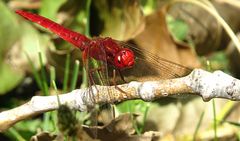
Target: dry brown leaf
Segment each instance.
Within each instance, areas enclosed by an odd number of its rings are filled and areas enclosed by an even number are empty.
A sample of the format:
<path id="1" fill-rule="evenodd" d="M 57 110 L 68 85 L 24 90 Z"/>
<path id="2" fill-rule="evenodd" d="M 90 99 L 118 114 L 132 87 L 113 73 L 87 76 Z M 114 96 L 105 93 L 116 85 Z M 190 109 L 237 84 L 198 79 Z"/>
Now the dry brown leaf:
<path id="1" fill-rule="evenodd" d="M 57 137 L 57 135 L 47 132 L 40 132 L 42 133 L 37 133 L 37 134 L 31 137 L 30 141 L 52 141 L 56 139 Z M 59 139 L 58 141 L 60 141 Z"/>
<path id="2" fill-rule="evenodd" d="M 136 132 L 135 131 L 133 127 L 132 115 L 130 114 L 123 114 L 113 120 L 107 125 L 100 127 L 93 127 L 83 126 L 83 128 L 90 136 L 94 137 L 94 136 L 90 130 L 97 129 L 97 139 L 99 139 L 105 141 L 123 141 L 121 140 L 128 141 L 147 141 L 158 140 L 161 135 L 161 133 L 160 132 L 148 131 L 141 135 L 132 135 Z"/>
<path id="3" fill-rule="evenodd" d="M 126 1 L 118 0 L 113 1 L 111 0 L 101 0 L 103 1 L 93 2 L 92 15 L 93 15 L 90 21 L 91 21 L 91 29 L 94 37 L 95 36 L 99 36 L 99 34 L 102 36 L 109 36 L 115 39 L 122 40 L 127 40 L 131 39 L 135 36 L 140 32 L 141 32 L 144 27 L 144 17 L 140 4 L 138 0 L 124 0 Z"/>
<path id="4" fill-rule="evenodd" d="M 134 42 L 141 48 L 143 48 L 156 55 L 171 61 L 174 62 L 181 64 L 185 66 L 192 67 L 192 68 L 199 67 L 200 65 L 196 55 L 192 48 L 188 47 L 179 46 L 175 43 L 170 34 L 167 28 L 165 17 L 166 15 L 165 10 L 164 8 L 146 17 L 146 23 L 144 31 L 142 32 L 134 38 Z"/>
<path id="5" fill-rule="evenodd" d="M 103 140 L 121 140 L 121 139 L 129 136 L 129 135 L 134 133 L 134 129 L 132 123 L 132 119 L 130 114 L 123 114 L 125 115 L 121 115 L 113 120 L 107 125 L 100 127 L 92 127 L 83 126 L 83 129 L 92 137 L 96 136 L 94 134 L 93 136 L 92 130 L 96 130 L 96 128 L 97 128 L 97 138 Z"/>
<path id="6" fill-rule="evenodd" d="M 222 34 L 222 29 L 220 25 L 212 15 L 211 15 L 206 11 L 198 6 L 192 4 L 182 3 L 176 3 L 169 8 L 168 12 L 174 17 L 178 19 L 182 19 L 183 20 L 188 24 L 189 28 L 188 38 L 190 38 L 193 42 L 196 47 L 196 50 L 199 55 L 202 55 L 210 53 L 217 50 L 219 47 L 220 42 L 220 38 Z"/>

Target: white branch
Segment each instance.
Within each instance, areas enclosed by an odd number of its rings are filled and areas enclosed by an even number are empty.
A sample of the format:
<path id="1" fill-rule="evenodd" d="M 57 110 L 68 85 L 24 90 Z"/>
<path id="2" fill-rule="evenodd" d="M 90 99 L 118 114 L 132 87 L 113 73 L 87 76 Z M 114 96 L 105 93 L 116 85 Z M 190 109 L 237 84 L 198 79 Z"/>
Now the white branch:
<path id="1" fill-rule="evenodd" d="M 212 73 L 204 71 L 205 70 L 195 69 L 192 73 L 187 76 L 180 78 L 157 81 L 135 82 L 131 82 L 127 84 L 120 85 L 116 86 L 125 92 L 120 91 L 114 86 L 96 86 L 85 89 L 78 89 L 73 91 L 69 93 L 59 95 L 60 100 L 61 104 L 67 104 L 70 108 L 79 110 L 80 111 L 86 111 L 90 107 L 92 107 L 95 103 L 99 104 L 121 102 L 126 100 L 135 99 L 141 99 L 145 101 L 151 101 L 162 97 L 171 96 L 179 96 L 189 94 L 202 96 L 203 100 L 206 101 L 210 100 L 212 98 L 224 98 L 232 100 L 240 100 L 240 81 L 220 71 L 216 71 Z M 10 110 L 6 111 L 0 113 L 0 131 L 3 131 L 7 129 L 17 122 L 33 116 L 39 114 L 49 111 L 58 109 L 57 96 L 34 96 L 30 101 L 25 104 Z M 108 95 L 110 91 L 112 95 Z"/>

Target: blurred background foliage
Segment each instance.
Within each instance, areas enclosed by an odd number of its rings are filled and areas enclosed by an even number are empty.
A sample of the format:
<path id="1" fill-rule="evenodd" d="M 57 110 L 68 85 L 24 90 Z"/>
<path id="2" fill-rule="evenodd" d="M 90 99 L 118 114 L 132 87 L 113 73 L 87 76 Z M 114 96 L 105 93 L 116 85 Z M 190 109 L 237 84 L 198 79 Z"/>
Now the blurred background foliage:
<path id="1" fill-rule="evenodd" d="M 1 111 L 19 106 L 35 95 L 46 95 L 55 94 L 57 90 L 50 82 L 55 81 L 58 89 L 59 93 L 70 91 L 85 85 L 83 67 L 81 60 L 81 52 L 42 27 L 31 23 L 16 15 L 14 11 L 18 9 L 22 9 L 33 12 L 53 20 L 75 31 L 82 33 L 89 37 L 102 36 L 109 36 L 122 41 L 130 41 L 135 43 L 140 47 L 144 48 L 160 56 L 170 60 L 193 68 L 197 67 L 208 68 L 211 70 L 222 70 L 238 77 L 240 68 L 239 61 L 239 52 L 237 51 L 224 30 L 216 19 L 207 12 L 195 5 L 184 3 L 175 3 L 169 6 L 170 0 L 92 0 L 54 0 L 1 0 L 0 5 L 0 95 Z M 194 139 L 205 140 L 211 140 L 217 137 L 224 140 L 228 139 L 237 140 L 239 139 L 238 123 L 240 115 L 238 114 L 239 106 L 238 102 L 231 102 L 224 100 L 217 100 L 213 107 L 211 102 L 205 103 L 199 98 L 194 97 L 179 99 L 165 98 L 150 104 L 142 101 L 130 101 L 122 103 L 117 106 L 117 114 L 128 112 L 136 114 L 137 120 L 133 125 L 136 132 L 140 137 L 144 137 L 144 132 L 153 131 L 158 131 L 161 135 L 160 140 L 190 140 Z M 0 134 L 0 139 L 5 140 L 28 140 L 35 135 L 35 137 L 42 135 L 50 140 L 56 136 L 60 132 L 57 125 L 57 113 L 54 111 L 20 122 L 5 132 Z M 233 0 L 226 2 L 220 2 L 220 0 L 210 1 L 236 34 L 239 31 L 240 19 L 237 14 L 240 10 L 238 6 L 239 2 Z M 82 124 L 86 118 L 87 114 L 77 114 Z M 63 139 L 68 140 L 69 138 L 64 135 Z M 226 134 L 222 134 L 225 130 L 229 130 Z M 218 128 L 214 128 L 213 124 L 218 126 Z"/>

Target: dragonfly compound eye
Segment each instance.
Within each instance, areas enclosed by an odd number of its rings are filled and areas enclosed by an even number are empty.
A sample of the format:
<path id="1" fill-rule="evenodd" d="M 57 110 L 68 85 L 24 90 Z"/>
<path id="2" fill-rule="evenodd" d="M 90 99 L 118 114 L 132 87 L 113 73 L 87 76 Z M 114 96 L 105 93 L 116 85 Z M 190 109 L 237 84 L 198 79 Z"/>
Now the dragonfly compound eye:
<path id="1" fill-rule="evenodd" d="M 120 50 L 116 55 L 114 59 L 114 64 L 117 68 L 121 69 L 128 68 L 132 67 L 134 64 L 134 54 L 132 50 L 124 48 L 125 49 Z"/>

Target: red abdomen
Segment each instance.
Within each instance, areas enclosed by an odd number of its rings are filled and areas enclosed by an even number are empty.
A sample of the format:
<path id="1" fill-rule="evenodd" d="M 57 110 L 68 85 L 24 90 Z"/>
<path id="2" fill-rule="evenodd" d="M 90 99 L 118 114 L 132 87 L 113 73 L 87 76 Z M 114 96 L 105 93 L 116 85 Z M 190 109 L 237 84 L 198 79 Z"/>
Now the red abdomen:
<path id="1" fill-rule="evenodd" d="M 62 26 L 57 23 L 54 22 L 49 19 L 46 18 L 39 15 L 38 15 L 24 11 L 20 10 L 17 10 L 16 13 L 31 21 L 36 23 L 48 29 L 56 34 L 63 39 L 69 42 L 82 50 L 84 50 L 84 44 L 90 41 L 87 37 L 83 35 L 76 32 L 70 30 Z"/>

